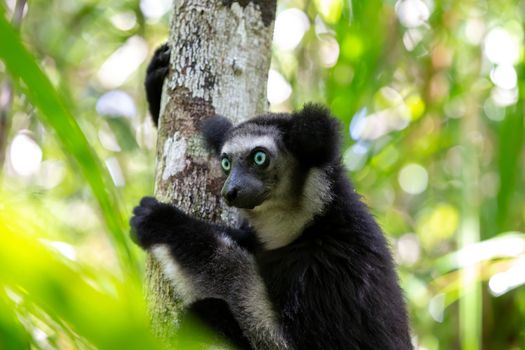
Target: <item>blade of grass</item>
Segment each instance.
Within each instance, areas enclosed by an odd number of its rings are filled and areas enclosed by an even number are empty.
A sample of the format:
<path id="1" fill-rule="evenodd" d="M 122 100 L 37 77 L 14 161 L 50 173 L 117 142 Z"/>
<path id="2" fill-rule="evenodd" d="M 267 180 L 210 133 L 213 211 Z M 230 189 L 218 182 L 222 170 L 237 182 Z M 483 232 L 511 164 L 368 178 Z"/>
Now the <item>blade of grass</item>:
<path id="1" fill-rule="evenodd" d="M 471 244 L 434 260 L 433 265 L 434 270 L 440 274 L 444 274 L 454 270 L 463 268 L 466 266 L 496 259 L 507 258 L 511 258 L 521 254 L 521 247 L 525 246 L 525 233 L 514 231 L 496 234 L 493 238 Z"/>
<path id="2" fill-rule="evenodd" d="M 26 333 L 17 319 L 14 313 L 10 308 L 8 304 L 6 295 L 2 289 L 0 289 L 0 349 L 20 350 L 29 348 L 29 335 Z"/>
<path id="3" fill-rule="evenodd" d="M 515 198 L 517 181 L 519 177 L 520 157 L 522 151 L 524 123 L 523 112 L 523 103 L 521 100 L 517 105 L 508 109 L 508 114 L 501 124 L 499 132 L 499 156 L 498 165 L 500 177 L 500 187 L 497 197 L 497 227 L 498 231 L 511 228 L 513 226 L 509 222 L 511 212 L 512 199 Z"/>
<path id="4" fill-rule="evenodd" d="M 7 69 L 34 106 L 38 108 L 41 120 L 54 131 L 65 153 L 73 158 L 91 189 L 97 201 L 106 225 L 110 233 L 120 261 L 124 271 L 131 272 L 135 271 L 134 261 L 124 229 L 126 226 L 122 216 L 121 205 L 114 186 L 108 172 L 94 151 L 89 145 L 86 138 L 72 114 L 61 100 L 50 81 L 38 65 L 35 60 L 22 44 L 21 38 L 5 18 L 2 7 L 0 8 L 0 59 L 4 62 Z"/>
<path id="5" fill-rule="evenodd" d="M 464 249 L 480 241 L 480 225 L 479 172 L 479 150 L 473 135 L 475 130 L 479 130 L 479 114 L 478 91 L 473 89 L 466 103 L 467 109 L 462 121 L 462 138 L 461 142 L 463 163 L 461 180 L 462 184 L 462 191 L 461 206 L 462 218 L 457 239 L 459 249 Z M 460 272 L 460 284 L 459 315 L 461 348 L 465 350 L 476 350 L 481 348 L 482 313 L 480 273 L 478 264 L 470 262 Z"/>

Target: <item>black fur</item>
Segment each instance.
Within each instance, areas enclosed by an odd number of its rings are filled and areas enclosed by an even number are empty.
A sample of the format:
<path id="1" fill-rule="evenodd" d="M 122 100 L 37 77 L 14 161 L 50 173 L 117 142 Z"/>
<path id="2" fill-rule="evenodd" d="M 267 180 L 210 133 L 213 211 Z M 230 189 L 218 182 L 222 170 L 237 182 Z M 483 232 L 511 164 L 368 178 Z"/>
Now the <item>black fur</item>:
<path id="1" fill-rule="evenodd" d="M 293 119 L 289 128 L 286 133 L 285 140 L 287 146 L 299 160 L 301 164 L 314 167 L 333 162 L 339 154 L 339 124 L 336 119 L 330 117 L 330 113 L 326 107 L 318 104 L 306 104 L 301 111 L 292 114 Z"/>
<path id="2" fill-rule="evenodd" d="M 146 250 L 150 249 L 153 245 L 164 244 L 169 246 L 171 254 L 177 257 L 177 262 L 192 275 L 199 275 L 199 279 L 210 280 L 217 278 L 222 280 L 214 286 L 203 286 L 206 291 L 206 295 L 192 305 L 190 309 L 191 313 L 197 316 L 207 325 L 222 335 L 234 345 L 241 349 L 251 349 L 249 341 L 244 335 L 228 307 L 226 300 L 224 286 L 235 288 L 235 283 L 228 280 L 233 276 L 220 276 L 228 262 L 215 264 L 213 269 L 209 269 L 210 262 L 215 259 L 214 255 L 220 244 L 219 235 L 226 235 L 247 251 L 250 247 L 254 247 L 253 233 L 247 228 L 235 229 L 207 223 L 193 218 L 185 214 L 174 206 L 162 203 L 151 197 L 144 197 L 139 204 L 133 211 L 134 215 L 129 222 L 132 228 L 131 235 L 132 240 Z M 242 263 L 236 267 L 242 269 Z"/>
<path id="3" fill-rule="evenodd" d="M 208 148 L 217 156 L 219 155 L 220 151 L 228 132 L 232 127 L 231 121 L 224 117 L 220 116 L 215 116 L 205 120 L 201 128 L 201 132 Z"/>
<path id="4" fill-rule="evenodd" d="M 289 245 L 272 251 L 259 249 L 249 252 L 255 256 L 259 270 L 285 333 L 294 349 L 390 349 L 394 350 L 411 349 L 408 322 L 403 299 L 386 242 L 379 228 L 347 180 L 343 170 L 338 164 L 334 164 L 333 174 L 335 198 L 324 213 L 318 216 L 296 241 Z M 138 243 L 147 250 L 152 244 L 164 243 L 169 245 L 176 260 L 191 274 L 203 276 L 202 272 L 207 269 L 217 246 L 217 232 L 227 232 L 233 238 L 253 235 L 249 231 L 243 232 L 206 223 L 188 216 L 172 206 L 147 198 L 135 209 L 131 224 L 138 236 Z M 247 348 L 246 338 L 237 325 L 226 322 L 233 319 L 225 307 L 212 306 L 208 315 L 202 304 L 196 307 L 200 316 L 238 345 Z M 220 276 L 206 273 L 207 277 L 215 281 L 218 286 L 224 282 Z M 210 297 L 224 299 L 223 295 L 211 293 Z"/>
<path id="5" fill-rule="evenodd" d="M 161 97 L 164 80 L 168 73 L 169 69 L 170 49 L 167 43 L 166 43 L 156 49 L 156 50 L 152 59 L 147 68 L 146 74 L 145 85 L 146 95 L 151 116 L 155 126 L 158 126 L 158 122 L 160 110 Z"/>
<path id="6" fill-rule="evenodd" d="M 268 251 L 257 243 L 257 233 L 247 225 L 236 229 L 208 223 L 186 215 L 173 206 L 145 197 L 134 211 L 134 216 L 131 220 L 132 236 L 145 250 L 159 244 L 167 245 L 173 258 L 192 279 L 202 300 L 195 303 L 192 308 L 200 317 L 240 348 L 279 348 L 272 340 L 253 339 L 253 334 L 248 335 L 244 326 L 253 315 L 238 311 L 245 290 L 249 290 L 254 272 L 262 279 L 278 323 L 278 331 L 291 349 L 382 349 L 400 350 L 412 349 L 405 306 L 387 243 L 379 227 L 354 190 L 340 162 L 338 124 L 325 108 L 315 105 L 306 105 L 302 111 L 292 114 L 271 114 L 253 119 L 241 125 L 250 123 L 275 127 L 283 137 L 285 146 L 301 164 L 297 172 L 305 172 L 314 167 L 323 167 L 331 184 L 331 197 L 323 211 L 317 214 L 296 240 L 285 246 Z M 217 154 L 228 135 L 232 135 L 239 126 L 232 128 L 221 119 L 213 119 L 203 128 L 208 145 Z M 234 242 L 225 251 L 223 239 L 226 235 Z M 255 263 L 255 271 L 249 267 Z"/>
<path id="7" fill-rule="evenodd" d="M 189 267 L 196 259 L 207 262 L 214 253 L 218 244 L 218 233 L 227 235 L 244 249 L 244 243 L 249 241 L 246 236 L 252 234 L 247 230 L 241 233 L 241 230 L 208 223 L 191 217 L 172 205 L 158 202 L 154 197 L 144 197 L 133 211 L 134 216 L 129 220 L 132 228 L 131 238 L 144 249 L 148 249 L 157 244 L 168 244 L 180 263 Z"/>
<path id="8" fill-rule="evenodd" d="M 335 198 L 324 213 L 318 216 L 310 226 L 305 229 L 300 238 L 288 246 L 273 251 L 257 253 L 260 269 L 275 307 L 280 313 L 286 331 L 293 340 L 293 347 L 297 349 L 412 349 L 408 322 L 403 298 L 386 241 L 381 231 L 347 179 L 344 171 L 338 164 L 334 164 L 333 173 Z"/>

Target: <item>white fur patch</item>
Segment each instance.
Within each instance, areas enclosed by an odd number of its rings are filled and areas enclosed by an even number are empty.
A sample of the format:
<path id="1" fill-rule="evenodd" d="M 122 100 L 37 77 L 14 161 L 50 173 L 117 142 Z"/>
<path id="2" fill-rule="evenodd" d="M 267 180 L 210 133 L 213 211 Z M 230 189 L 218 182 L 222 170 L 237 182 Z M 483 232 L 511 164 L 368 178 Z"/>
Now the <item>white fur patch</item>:
<path id="1" fill-rule="evenodd" d="M 160 265 L 164 274 L 174 286 L 176 294 L 181 297 L 184 305 L 188 305 L 196 300 L 195 290 L 192 286 L 190 278 L 185 275 L 177 261 L 173 258 L 167 245 L 156 245 L 151 248 L 151 252 Z"/>
<path id="2" fill-rule="evenodd" d="M 332 200 L 331 181 L 325 172 L 329 169 L 312 168 L 305 183 L 302 201 L 304 211 L 312 214 L 312 216 L 323 211 L 324 208 L 327 203 Z"/>
<path id="3" fill-rule="evenodd" d="M 220 242 L 221 242 L 227 247 L 232 247 L 234 244 L 233 240 L 227 235 L 225 234 L 220 234 L 219 236 Z"/>
<path id="4" fill-rule="evenodd" d="M 237 154 L 249 151 L 257 147 L 263 147 L 267 149 L 275 155 L 277 151 L 277 146 L 273 137 L 267 135 L 257 136 L 246 134 L 242 135 L 236 136 L 226 142 L 222 148 L 222 153 L 233 154 Z"/>
<path id="5" fill-rule="evenodd" d="M 218 232 L 219 244 L 216 258 L 226 264 L 231 270 L 226 276 L 226 284 L 220 288 L 226 293 L 225 298 L 244 333 L 248 338 L 255 349 L 284 349 L 288 348 L 276 315 L 268 296 L 266 286 L 258 272 L 257 265 L 252 255 L 240 247 L 226 234 Z M 217 273 L 226 273 L 222 268 Z"/>
<path id="6" fill-rule="evenodd" d="M 240 292 L 240 299 L 234 310 L 238 321 L 244 331 L 248 336 L 254 348 L 288 349 L 288 346 L 278 322 L 267 293 L 266 286 L 254 268 L 246 282 L 246 288 Z M 254 266 L 255 262 L 252 260 Z"/>
<path id="7" fill-rule="evenodd" d="M 310 171 L 304 185 L 304 191 L 298 203 L 290 202 L 288 190 L 291 186 L 293 179 L 289 177 L 282 180 L 280 193 L 270 198 L 261 205 L 251 210 L 244 211 L 248 217 L 251 224 L 255 229 L 258 237 L 261 241 L 266 249 L 275 249 L 287 245 L 299 237 L 304 229 L 312 220 L 315 215 L 321 213 L 324 209 L 326 205 L 332 198 L 331 187 L 331 183 L 326 173 L 327 169 L 313 168 Z"/>

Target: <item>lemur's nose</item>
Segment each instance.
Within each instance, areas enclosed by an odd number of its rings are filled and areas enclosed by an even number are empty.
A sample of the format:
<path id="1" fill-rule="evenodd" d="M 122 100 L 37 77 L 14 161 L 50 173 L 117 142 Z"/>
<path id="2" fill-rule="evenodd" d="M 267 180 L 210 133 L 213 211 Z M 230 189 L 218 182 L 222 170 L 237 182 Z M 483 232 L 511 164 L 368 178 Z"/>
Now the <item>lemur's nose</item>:
<path id="1" fill-rule="evenodd" d="M 228 203 L 229 203 L 233 202 L 236 198 L 238 194 L 238 188 L 236 187 L 234 187 L 230 189 L 224 194 L 224 197 Z"/>

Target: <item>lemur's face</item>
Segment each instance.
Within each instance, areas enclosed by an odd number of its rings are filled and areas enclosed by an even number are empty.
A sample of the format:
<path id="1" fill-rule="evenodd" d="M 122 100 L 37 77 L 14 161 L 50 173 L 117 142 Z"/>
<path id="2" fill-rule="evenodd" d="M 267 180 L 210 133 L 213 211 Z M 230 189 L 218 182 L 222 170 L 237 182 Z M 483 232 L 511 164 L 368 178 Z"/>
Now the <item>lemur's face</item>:
<path id="1" fill-rule="evenodd" d="M 326 108 L 318 105 L 308 104 L 300 111 L 292 113 L 270 113 L 253 118 L 236 126 L 228 119 L 217 115 L 204 120 L 200 127 L 206 147 L 218 157 L 222 168 L 227 177 L 222 190 L 222 194 L 228 205 L 251 210 L 247 213 L 260 217 L 260 213 L 277 213 L 282 214 L 297 210 L 308 217 L 319 212 L 330 199 L 330 183 L 327 172 L 333 166 L 338 166 L 339 150 L 339 125 Z"/>
<path id="2" fill-rule="evenodd" d="M 227 177 L 221 192 L 227 204 L 239 208 L 252 209 L 259 205 L 272 196 L 283 171 L 282 166 L 283 152 L 279 141 L 280 136 L 276 129 L 256 127 L 252 125 L 246 125 L 242 127 L 233 129 L 222 147 L 219 158 L 222 169 Z"/>

